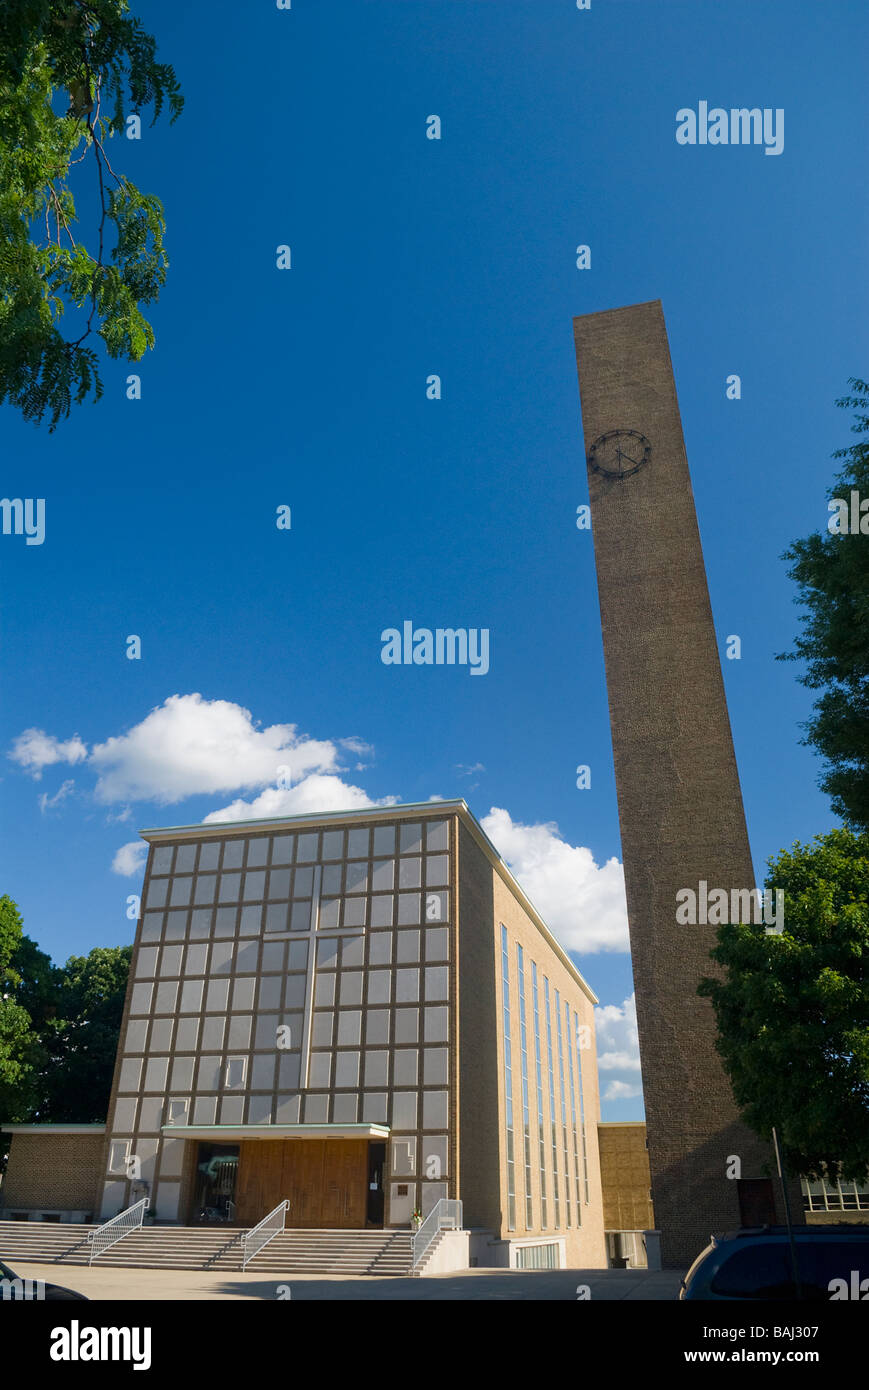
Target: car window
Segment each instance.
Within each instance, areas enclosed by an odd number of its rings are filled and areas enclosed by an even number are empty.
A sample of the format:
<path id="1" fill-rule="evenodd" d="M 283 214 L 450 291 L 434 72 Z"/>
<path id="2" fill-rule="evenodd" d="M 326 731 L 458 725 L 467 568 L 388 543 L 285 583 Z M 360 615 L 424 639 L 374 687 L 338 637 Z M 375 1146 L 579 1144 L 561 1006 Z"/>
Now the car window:
<path id="1" fill-rule="evenodd" d="M 710 1289 L 715 1294 L 731 1298 L 790 1299 L 795 1297 L 789 1243 L 783 1241 L 774 1243 L 758 1243 L 736 1250 L 714 1276 Z M 860 1281 L 869 1278 L 869 1241 L 843 1241 L 797 1238 L 796 1248 L 801 1298 L 810 1301 L 829 1301 L 831 1297 L 830 1281 L 843 1278 L 850 1294 L 855 1270 Z"/>
<path id="2" fill-rule="evenodd" d="M 763 1299 L 793 1298 L 792 1275 L 789 1250 L 786 1243 L 762 1243 L 736 1249 L 715 1275 L 711 1284 L 711 1292 L 722 1296 Z"/>
<path id="3" fill-rule="evenodd" d="M 827 1241 L 819 1239 L 797 1243 L 799 1274 L 803 1297 L 815 1298 L 830 1301 L 832 1294 L 830 1284 L 833 1279 L 844 1280 L 849 1298 L 852 1290 L 854 1272 L 858 1283 L 869 1278 L 869 1241 Z"/>

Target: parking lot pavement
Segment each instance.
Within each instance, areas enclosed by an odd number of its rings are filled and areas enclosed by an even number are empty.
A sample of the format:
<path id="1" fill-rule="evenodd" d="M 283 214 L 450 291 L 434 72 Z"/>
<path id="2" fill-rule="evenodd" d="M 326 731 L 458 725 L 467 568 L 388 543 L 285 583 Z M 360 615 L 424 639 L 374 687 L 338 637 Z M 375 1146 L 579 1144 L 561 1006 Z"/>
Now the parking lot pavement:
<path id="1" fill-rule="evenodd" d="M 15 1261 L 13 1268 L 20 1277 L 61 1284 L 96 1300 L 254 1300 L 353 1301 L 575 1301 L 588 1291 L 590 1301 L 670 1301 L 677 1297 L 682 1271 L 608 1270 L 547 1270 L 537 1271 L 480 1269 L 422 1279 L 369 1277 L 353 1279 L 342 1276 L 228 1274 L 210 1272 L 26 1263 Z"/>

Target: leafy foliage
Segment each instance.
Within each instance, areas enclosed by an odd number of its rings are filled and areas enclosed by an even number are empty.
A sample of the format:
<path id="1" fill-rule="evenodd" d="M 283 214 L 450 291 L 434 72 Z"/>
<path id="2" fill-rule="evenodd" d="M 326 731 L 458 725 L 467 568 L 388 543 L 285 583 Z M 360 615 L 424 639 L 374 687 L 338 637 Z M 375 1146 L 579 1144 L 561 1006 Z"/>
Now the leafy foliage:
<path id="1" fill-rule="evenodd" d="M 831 798 L 834 811 L 855 828 L 869 830 L 869 536 L 829 531 L 797 541 L 782 557 L 793 562 L 789 574 L 799 587 L 798 601 L 803 604 L 802 631 L 795 641 L 795 651 L 780 655 L 779 660 L 805 660 L 808 664 L 801 683 L 823 692 L 814 705 L 814 717 L 807 722 L 804 743 L 813 745 L 828 763 L 819 785 Z M 852 432 L 865 436 L 850 447 L 837 450 L 833 457 L 847 460 L 827 496 L 849 499 L 852 488 L 864 499 L 869 498 L 869 383 L 853 377 L 849 383 L 855 394 L 841 398 L 836 405 L 856 411 Z"/>
<path id="2" fill-rule="evenodd" d="M 776 1127 L 790 1171 L 818 1175 L 824 1169 L 850 1179 L 865 1176 L 869 1154 L 869 836 L 842 827 L 770 859 L 766 887 L 784 890 L 784 932 L 766 935 L 762 926 L 730 925 L 720 928 L 712 956 L 725 970 L 725 979 L 703 979 L 698 992 L 712 1000 L 719 1028 L 718 1048 L 746 1122 L 764 1138 Z"/>
<path id="3" fill-rule="evenodd" d="M 132 951 L 131 947 L 95 948 L 85 957 L 70 957 L 63 968 L 57 967 L 26 935 L 15 903 L 7 896 L 0 898 L 0 1120 L 83 1123 L 104 1121 L 107 1112 Z"/>
<path id="4" fill-rule="evenodd" d="M 91 395 L 98 400 L 103 391 L 96 350 L 86 341 L 96 331 L 110 356 L 137 362 L 154 343 L 154 334 L 140 307 L 155 302 L 166 277 L 165 222 L 159 198 L 141 192 L 113 168 L 106 151 L 107 139 L 124 130 L 127 115 L 153 105 L 152 125 L 167 104 L 174 122 L 184 102 L 172 67 L 156 62 L 156 42 L 129 13 L 128 0 L 5 0 L 0 10 L 0 403 L 8 400 L 37 425 L 48 415 L 50 431 Z M 84 163 L 92 167 L 98 211 L 94 246 L 90 250 L 76 237 L 77 211 L 70 183 L 70 169 Z M 64 336 L 58 322 L 67 310 L 79 316 L 77 336 Z M 55 109 L 66 93 L 69 103 L 61 115 Z M 106 251 L 114 229 L 114 249 Z"/>
<path id="5" fill-rule="evenodd" d="M 55 1122 L 103 1122 L 107 1114 L 132 951 L 132 946 L 108 948 L 95 948 L 85 957 L 70 957 L 63 969 L 58 998 L 58 1013 L 61 1020 L 47 1036 L 49 1062 L 41 1076 L 40 1118 L 50 1117 Z"/>
<path id="6" fill-rule="evenodd" d="M 28 966 L 34 963 L 25 959 L 27 953 L 24 943 L 32 947 L 24 936 L 22 920 L 16 905 L 7 894 L 0 898 L 0 1120 L 11 1123 L 26 1121 L 32 1112 L 36 1096 L 33 1080 L 45 1058 L 34 1022 L 26 1003 L 31 981 Z"/>

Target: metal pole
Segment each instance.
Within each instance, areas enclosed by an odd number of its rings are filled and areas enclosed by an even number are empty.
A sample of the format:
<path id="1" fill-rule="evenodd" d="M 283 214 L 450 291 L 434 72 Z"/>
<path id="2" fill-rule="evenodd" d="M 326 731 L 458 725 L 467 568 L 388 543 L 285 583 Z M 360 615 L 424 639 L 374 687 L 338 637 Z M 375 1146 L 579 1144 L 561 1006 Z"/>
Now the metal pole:
<path id="1" fill-rule="evenodd" d="M 778 1173 L 781 1185 L 788 1237 L 790 1248 L 792 1269 L 796 1299 L 801 1300 L 802 1292 L 800 1283 L 796 1248 L 792 1226 L 789 1200 L 783 1167 L 779 1142 L 776 1128 L 772 1127 L 772 1134 Z"/>

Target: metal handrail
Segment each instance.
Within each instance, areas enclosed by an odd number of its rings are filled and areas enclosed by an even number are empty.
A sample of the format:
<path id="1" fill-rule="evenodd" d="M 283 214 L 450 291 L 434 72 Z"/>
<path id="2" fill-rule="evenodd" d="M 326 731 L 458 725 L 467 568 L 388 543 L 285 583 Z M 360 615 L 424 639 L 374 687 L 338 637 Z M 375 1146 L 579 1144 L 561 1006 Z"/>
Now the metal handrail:
<path id="1" fill-rule="evenodd" d="M 88 1264 L 127 1234 L 142 1227 L 144 1214 L 149 1205 L 149 1198 L 146 1197 L 101 1225 L 94 1231 L 88 1233 L 87 1240 L 92 1245 Z"/>
<path id="2" fill-rule="evenodd" d="M 290 1206 L 289 1200 L 285 1199 L 255 1227 L 245 1233 L 242 1243 L 242 1271 L 244 1271 L 250 1260 L 263 1249 L 272 1238 L 284 1229 L 286 1214 Z M 266 1231 L 267 1224 L 280 1214 L 280 1224 L 270 1230 Z M 255 1248 L 249 1248 L 255 1244 Z"/>
<path id="3" fill-rule="evenodd" d="M 416 1269 L 439 1232 L 444 1229 L 462 1230 L 462 1200 L 441 1198 L 436 1204 L 417 1230 L 412 1239 L 412 1268 Z"/>

